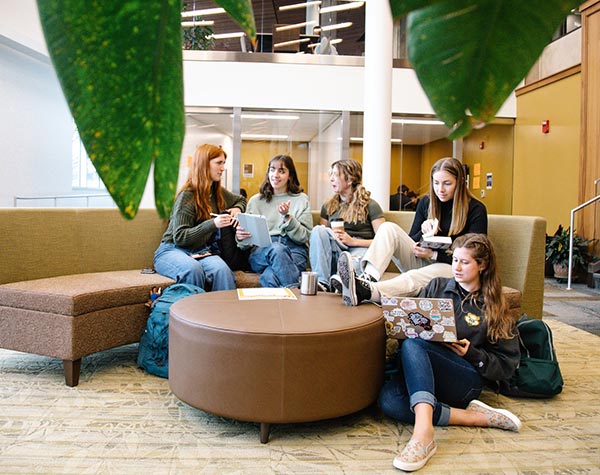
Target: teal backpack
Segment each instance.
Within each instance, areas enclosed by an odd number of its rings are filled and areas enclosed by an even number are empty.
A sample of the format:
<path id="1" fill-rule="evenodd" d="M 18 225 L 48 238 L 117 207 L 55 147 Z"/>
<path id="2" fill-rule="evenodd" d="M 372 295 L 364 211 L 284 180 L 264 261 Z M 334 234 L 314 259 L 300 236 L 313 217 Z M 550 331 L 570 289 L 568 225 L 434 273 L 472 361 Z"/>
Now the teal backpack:
<path id="1" fill-rule="evenodd" d="M 160 297 L 153 302 L 150 315 L 147 321 L 146 327 L 141 337 L 139 345 L 137 363 L 139 367 L 150 373 L 161 377 L 168 378 L 168 340 L 169 310 L 171 305 L 179 299 L 204 292 L 202 288 L 189 284 L 173 284 L 165 289 Z"/>
<path id="2" fill-rule="evenodd" d="M 513 377 L 507 382 L 501 382 L 499 390 L 504 395 L 515 397 L 548 398 L 560 393 L 563 387 L 563 380 L 554 349 L 552 332 L 548 325 L 540 319 L 529 318 L 524 313 L 517 323 L 521 353 L 520 364 Z"/>

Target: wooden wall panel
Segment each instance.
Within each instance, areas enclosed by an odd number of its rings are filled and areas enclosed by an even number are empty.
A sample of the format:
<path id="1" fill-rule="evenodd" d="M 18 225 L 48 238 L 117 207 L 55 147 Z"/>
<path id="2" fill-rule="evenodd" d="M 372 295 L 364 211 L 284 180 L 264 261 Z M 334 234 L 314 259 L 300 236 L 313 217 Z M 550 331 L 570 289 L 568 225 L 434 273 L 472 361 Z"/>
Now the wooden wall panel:
<path id="1" fill-rule="evenodd" d="M 582 17 L 582 130 L 580 180 L 580 204 L 596 196 L 596 188 L 593 182 L 600 177 L 600 1 L 596 0 L 586 2 L 580 6 Z M 577 213 L 576 226 L 580 233 L 589 238 L 594 237 L 600 237 L 598 213 L 599 206 L 592 205 Z M 598 252 L 599 245 L 595 245 Z"/>

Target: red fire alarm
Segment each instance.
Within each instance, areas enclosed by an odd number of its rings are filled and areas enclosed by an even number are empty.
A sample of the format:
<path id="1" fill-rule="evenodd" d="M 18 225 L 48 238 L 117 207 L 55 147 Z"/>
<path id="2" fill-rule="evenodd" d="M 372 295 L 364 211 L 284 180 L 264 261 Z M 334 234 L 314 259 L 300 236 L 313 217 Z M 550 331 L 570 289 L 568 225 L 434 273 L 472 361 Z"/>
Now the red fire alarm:
<path id="1" fill-rule="evenodd" d="M 549 133 L 550 125 L 550 124 L 549 120 L 546 120 L 542 121 L 542 133 L 546 134 Z"/>

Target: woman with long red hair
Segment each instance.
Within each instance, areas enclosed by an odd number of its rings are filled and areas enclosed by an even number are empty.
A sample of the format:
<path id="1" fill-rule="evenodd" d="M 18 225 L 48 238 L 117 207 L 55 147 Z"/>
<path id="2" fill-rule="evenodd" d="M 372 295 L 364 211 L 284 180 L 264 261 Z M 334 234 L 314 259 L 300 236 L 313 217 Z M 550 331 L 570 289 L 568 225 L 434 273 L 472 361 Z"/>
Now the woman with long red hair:
<path id="1" fill-rule="evenodd" d="M 159 274 L 169 277 L 180 283 L 189 283 L 207 290 L 226 290 L 236 288 L 233 272 L 220 255 L 219 242 L 222 231 L 231 226 L 237 225 L 236 215 L 246 209 L 246 200 L 241 196 L 231 192 L 221 186 L 221 178 L 225 168 L 226 154 L 221 147 L 205 144 L 197 148 L 192 161 L 187 179 L 176 198 L 167 229 L 154 256 L 154 267 Z"/>

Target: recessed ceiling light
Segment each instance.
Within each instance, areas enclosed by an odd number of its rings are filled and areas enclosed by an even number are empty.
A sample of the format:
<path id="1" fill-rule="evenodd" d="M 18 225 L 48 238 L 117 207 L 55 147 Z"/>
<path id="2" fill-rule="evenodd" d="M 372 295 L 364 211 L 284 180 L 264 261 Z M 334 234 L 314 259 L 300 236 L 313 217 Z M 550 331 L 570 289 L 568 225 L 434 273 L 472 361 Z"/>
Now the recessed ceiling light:
<path id="1" fill-rule="evenodd" d="M 215 24 L 214 20 L 202 20 L 200 21 L 190 21 L 182 22 L 181 25 L 183 28 L 201 26 L 211 26 Z"/>
<path id="2" fill-rule="evenodd" d="M 344 22 L 342 23 L 337 24 L 322 26 L 321 29 L 323 31 L 329 31 L 338 29 L 347 28 L 353 25 L 353 23 L 351 22 Z"/>
<path id="3" fill-rule="evenodd" d="M 329 13 L 337 11 L 341 11 L 355 9 L 364 6 L 364 1 L 357 1 L 355 2 L 348 2 L 350 3 L 321 8 L 320 11 L 321 14 Z"/>
<path id="4" fill-rule="evenodd" d="M 281 11 L 296 9 L 305 8 L 312 6 L 320 5 L 322 2 L 321 0 L 318 0 L 314 1 L 308 1 L 303 3 L 291 4 L 293 5 L 280 6 L 279 9 Z"/>
<path id="5" fill-rule="evenodd" d="M 313 20 L 312 21 L 308 21 L 299 23 L 280 26 L 275 29 L 277 32 L 289 30 L 294 29 L 298 29 L 307 26 L 317 25 L 317 21 Z"/>
<path id="6" fill-rule="evenodd" d="M 357 142 L 363 142 L 365 138 L 361 137 L 350 137 L 350 141 Z M 402 143 L 402 139 L 396 139 L 392 138 L 389 140 L 393 143 Z"/>
<path id="7" fill-rule="evenodd" d="M 230 33 L 216 34 L 208 35 L 207 38 L 218 39 L 222 39 L 240 37 L 246 36 L 244 32 L 232 32 L 234 33 Z"/>
<path id="8" fill-rule="evenodd" d="M 288 135 L 282 135 L 264 134 L 260 134 L 242 133 L 241 136 L 242 139 L 267 139 L 280 140 L 284 140 L 288 139 Z"/>
<path id="9" fill-rule="evenodd" d="M 210 9 L 205 9 L 190 11 L 186 11 L 181 13 L 181 16 L 184 18 L 196 16 L 204 16 L 216 14 L 220 14 L 225 13 L 225 9 L 223 8 L 208 8 Z"/>
<path id="10" fill-rule="evenodd" d="M 259 119 L 282 120 L 298 120 L 300 117 L 296 115 L 286 115 L 266 114 L 262 114 L 242 113 L 241 116 L 242 119 Z M 230 117 L 234 117 L 231 114 Z"/>
<path id="11" fill-rule="evenodd" d="M 425 125 L 444 125 L 444 122 L 438 120 L 426 119 L 404 119 L 396 118 L 391 120 L 392 123 L 397 124 L 404 124 Z"/>

